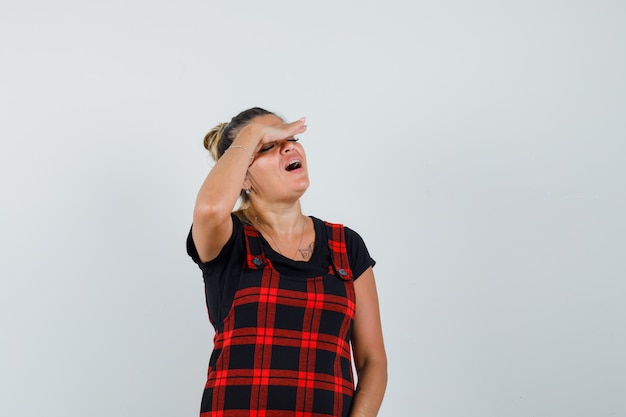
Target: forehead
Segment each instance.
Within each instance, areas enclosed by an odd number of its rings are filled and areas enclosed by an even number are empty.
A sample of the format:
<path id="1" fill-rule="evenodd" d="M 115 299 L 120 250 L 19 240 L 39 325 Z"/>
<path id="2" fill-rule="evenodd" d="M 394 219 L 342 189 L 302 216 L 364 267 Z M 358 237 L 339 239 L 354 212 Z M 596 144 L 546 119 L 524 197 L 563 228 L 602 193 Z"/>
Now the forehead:
<path id="1" fill-rule="evenodd" d="M 263 124 L 269 126 L 276 126 L 284 123 L 284 121 L 277 116 L 272 114 L 266 114 L 268 115 L 263 115 L 255 117 L 253 122 Z"/>

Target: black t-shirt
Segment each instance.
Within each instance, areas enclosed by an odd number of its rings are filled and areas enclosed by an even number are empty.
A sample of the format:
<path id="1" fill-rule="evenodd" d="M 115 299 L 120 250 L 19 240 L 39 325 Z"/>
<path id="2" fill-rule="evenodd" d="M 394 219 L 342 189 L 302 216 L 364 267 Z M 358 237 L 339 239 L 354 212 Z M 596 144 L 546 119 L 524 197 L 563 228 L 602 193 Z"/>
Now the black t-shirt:
<path id="1" fill-rule="evenodd" d="M 190 231 L 187 240 L 187 253 L 200 268 L 204 279 L 207 305 L 211 322 L 215 327 L 219 326 L 228 313 L 237 290 L 245 259 L 246 251 L 243 223 L 236 215 L 232 213 L 233 231 L 231 236 L 216 258 L 208 262 L 201 262 Z M 313 254 L 308 261 L 294 261 L 285 257 L 273 250 L 267 241 L 260 235 L 261 244 L 265 255 L 280 274 L 295 279 L 306 279 L 326 274 L 331 263 L 331 258 L 325 224 L 322 220 L 312 217 L 315 230 L 315 242 Z M 368 268 L 375 265 L 375 261 L 371 258 L 363 239 L 354 231 L 344 226 L 348 259 L 355 280 Z"/>

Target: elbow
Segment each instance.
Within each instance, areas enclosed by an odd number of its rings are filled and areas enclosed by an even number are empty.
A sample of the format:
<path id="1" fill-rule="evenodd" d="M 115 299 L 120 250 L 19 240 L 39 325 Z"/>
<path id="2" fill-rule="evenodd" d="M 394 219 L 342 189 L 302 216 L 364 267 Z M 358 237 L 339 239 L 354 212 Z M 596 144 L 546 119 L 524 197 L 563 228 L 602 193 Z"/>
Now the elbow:
<path id="1" fill-rule="evenodd" d="M 382 354 L 369 357 L 365 359 L 359 365 L 357 362 L 356 367 L 357 375 L 361 375 L 364 373 L 372 372 L 382 381 L 386 384 L 388 377 L 388 363 L 386 355 L 383 352 Z"/>
<path id="2" fill-rule="evenodd" d="M 380 358 L 376 366 L 378 372 L 380 376 L 381 381 L 384 381 L 382 385 L 386 386 L 388 378 L 388 364 L 386 356 Z"/>
<path id="3" fill-rule="evenodd" d="M 201 203 L 197 202 L 194 208 L 193 219 L 194 224 L 205 224 L 210 223 L 217 224 L 222 222 L 230 216 L 232 209 L 223 204 L 209 203 L 210 202 Z"/>

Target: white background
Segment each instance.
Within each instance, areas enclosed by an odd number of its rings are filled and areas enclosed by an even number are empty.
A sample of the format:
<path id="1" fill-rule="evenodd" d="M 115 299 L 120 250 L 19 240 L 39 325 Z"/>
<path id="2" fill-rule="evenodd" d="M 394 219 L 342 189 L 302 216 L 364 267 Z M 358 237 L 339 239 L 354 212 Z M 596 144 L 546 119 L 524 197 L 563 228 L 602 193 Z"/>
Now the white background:
<path id="1" fill-rule="evenodd" d="M 307 115 L 309 130 L 301 139 L 308 152 L 312 185 L 302 201 L 306 213 L 350 226 L 362 235 L 375 259 L 389 363 L 389 385 L 380 416 L 487 417 L 626 416 L 626 167 L 626 3 L 619 1 L 310 1 L 46 1 L 1 2 L 0 11 L 0 415 L 62 417 L 197 416 L 212 342 L 212 331 L 206 316 L 201 275 L 184 251 L 196 191 L 211 165 L 201 142 L 209 128 L 250 106 L 263 106 L 291 120 Z"/>

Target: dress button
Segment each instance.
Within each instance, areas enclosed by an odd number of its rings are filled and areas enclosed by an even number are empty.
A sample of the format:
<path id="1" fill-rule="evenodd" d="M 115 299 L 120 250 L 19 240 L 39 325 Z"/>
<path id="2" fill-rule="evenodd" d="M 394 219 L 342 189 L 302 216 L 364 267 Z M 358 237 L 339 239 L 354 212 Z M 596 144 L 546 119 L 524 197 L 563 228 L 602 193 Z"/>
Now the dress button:
<path id="1" fill-rule="evenodd" d="M 252 261 L 252 263 L 258 267 L 262 266 L 263 265 L 263 261 L 258 257 L 254 257 Z"/>
<path id="2" fill-rule="evenodd" d="M 337 272 L 342 276 L 344 277 L 348 274 L 347 273 L 343 268 L 339 268 Z"/>

